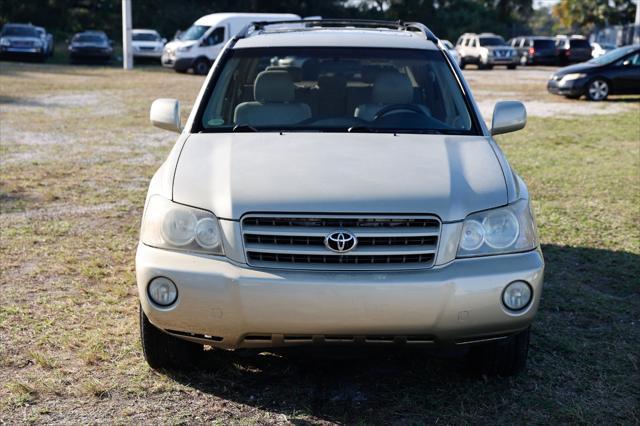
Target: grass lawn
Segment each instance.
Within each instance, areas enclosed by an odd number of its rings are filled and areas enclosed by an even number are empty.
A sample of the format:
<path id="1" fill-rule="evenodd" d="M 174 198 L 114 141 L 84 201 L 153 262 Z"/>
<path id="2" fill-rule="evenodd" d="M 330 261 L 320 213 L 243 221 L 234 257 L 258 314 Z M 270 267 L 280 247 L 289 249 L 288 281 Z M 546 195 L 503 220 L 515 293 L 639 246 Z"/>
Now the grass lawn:
<path id="1" fill-rule="evenodd" d="M 640 288 L 640 110 L 638 102 L 617 114 L 553 118 L 531 118 L 525 130 L 496 138 L 513 166 L 528 184 L 533 199 L 546 261 L 545 291 L 533 332 L 528 371 L 513 379 L 466 376 L 459 362 L 434 359 L 419 353 L 376 354 L 357 359 L 225 355 L 197 372 L 160 374 L 149 369 L 141 356 L 138 331 L 134 260 L 140 217 L 148 181 L 175 141 L 175 135 L 150 128 L 147 109 L 155 97 L 178 97 L 187 113 L 203 79 L 150 67 L 126 73 L 116 68 L 4 63 L 0 67 L 0 423 L 34 422 L 107 423 L 138 422 L 348 423 L 640 423 Z M 519 85 L 504 86 L 512 98 Z M 479 78 L 473 89 L 486 90 Z M 575 101 L 575 108 L 581 108 L 587 101 Z"/>

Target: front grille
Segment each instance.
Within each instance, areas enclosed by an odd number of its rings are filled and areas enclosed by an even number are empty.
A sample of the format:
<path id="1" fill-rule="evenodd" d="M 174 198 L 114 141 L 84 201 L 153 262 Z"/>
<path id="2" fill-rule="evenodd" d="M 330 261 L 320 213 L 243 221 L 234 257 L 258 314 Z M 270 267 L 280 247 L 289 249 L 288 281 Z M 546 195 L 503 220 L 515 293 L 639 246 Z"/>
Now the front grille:
<path id="1" fill-rule="evenodd" d="M 440 230 L 440 221 L 432 216 L 392 216 L 388 217 L 372 216 L 360 216 L 250 215 L 243 218 L 242 227 L 244 246 L 248 263 L 254 266 L 299 269 L 350 270 L 389 269 L 407 269 L 428 268 L 433 266 L 437 252 Z M 328 235 L 340 231 L 349 232 L 357 238 L 357 244 L 354 249 L 345 253 L 337 253 L 328 249 L 323 242 Z"/>

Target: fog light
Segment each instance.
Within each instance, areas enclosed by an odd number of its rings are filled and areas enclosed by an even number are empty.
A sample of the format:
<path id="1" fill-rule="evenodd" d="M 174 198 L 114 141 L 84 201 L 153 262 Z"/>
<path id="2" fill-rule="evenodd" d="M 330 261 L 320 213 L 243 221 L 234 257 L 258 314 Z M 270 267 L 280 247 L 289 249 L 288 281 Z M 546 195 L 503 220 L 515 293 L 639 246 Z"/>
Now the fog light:
<path id="1" fill-rule="evenodd" d="M 532 297 L 532 291 L 530 286 L 525 281 L 516 281 L 509 284 L 505 289 L 502 296 L 503 304 L 509 309 L 514 311 L 521 310 L 528 306 Z"/>
<path id="2" fill-rule="evenodd" d="M 172 304 L 176 301 L 178 293 L 176 285 L 170 280 L 164 277 L 156 277 L 148 284 L 148 295 L 153 302 L 161 306 L 168 306 Z"/>

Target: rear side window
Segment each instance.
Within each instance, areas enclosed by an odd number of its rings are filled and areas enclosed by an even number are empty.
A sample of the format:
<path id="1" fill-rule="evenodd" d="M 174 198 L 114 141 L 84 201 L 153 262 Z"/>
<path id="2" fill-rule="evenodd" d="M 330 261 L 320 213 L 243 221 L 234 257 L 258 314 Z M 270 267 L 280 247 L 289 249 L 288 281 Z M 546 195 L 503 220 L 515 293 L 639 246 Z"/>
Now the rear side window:
<path id="1" fill-rule="evenodd" d="M 469 107 L 454 74 L 440 51 L 427 50 L 366 48 L 282 48 L 237 49 L 230 52 L 211 89 L 207 91 L 203 100 L 204 110 L 198 114 L 200 127 L 205 131 L 226 132 L 237 130 L 275 131 L 282 130 L 345 132 L 354 127 L 376 132 L 435 133 L 454 134 L 477 134 Z"/>
<path id="2" fill-rule="evenodd" d="M 541 49 L 552 49 L 556 46 L 553 40 L 535 40 L 534 43 L 534 48 Z"/>
<path id="3" fill-rule="evenodd" d="M 572 39 L 574 40 L 570 40 L 570 47 L 573 48 L 590 48 L 590 45 L 588 41 L 587 40 L 579 39 Z"/>

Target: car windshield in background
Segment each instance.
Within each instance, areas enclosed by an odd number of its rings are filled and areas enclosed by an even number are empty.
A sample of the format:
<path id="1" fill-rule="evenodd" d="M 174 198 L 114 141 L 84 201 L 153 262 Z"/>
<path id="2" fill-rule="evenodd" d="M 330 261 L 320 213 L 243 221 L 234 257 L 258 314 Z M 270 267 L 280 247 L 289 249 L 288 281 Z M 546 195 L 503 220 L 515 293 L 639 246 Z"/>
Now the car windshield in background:
<path id="1" fill-rule="evenodd" d="M 480 44 L 480 46 L 501 46 L 506 45 L 506 42 L 500 37 L 481 37 L 479 38 Z"/>
<path id="2" fill-rule="evenodd" d="M 346 48 L 264 48 L 233 50 L 219 75 L 201 116 L 201 129 L 208 132 L 293 130 L 310 131 L 476 134 L 466 100 L 451 70 L 440 51 L 366 48 L 357 50 Z"/>
<path id="3" fill-rule="evenodd" d="M 38 37 L 36 30 L 34 28 L 26 27 L 11 26 L 9 27 L 5 27 L 2 31 L 1 36 L 25 37 Z"/>
<path id="4" fill-rule="evenodd" d="M 188 29 L 177 37 L 179 40 L 183 40 L 187 41 L 192 40 L 198 40 L 209 30 L 210 26 L 194 25 Z"/>
<path id="5" fill-rule="evenodd" d="M 555 44 L 554 40 L 534 40 L 534 48 L 541 49 L 553 49 L 555 48 Z"/>
<path id="6" fill-rule="evenodd" d="M 602 65 L 608 64 L 617 61 L 633 51 L 638 50 L 638 45 L 634 46 L 629 46 L 616 49 L 609 52 L 597 58 L 592 59 L 588 62 L 590 63 Z"/>
<path id="7" fill-rule="evenodd" d="M 135 41 L 157 41 L 160 39 L 158 35 L 151 33 L 139 33 L 137 34 L 133 34 L 132 36 L 132 40 Z"/>
<path id="8" fill-rule="evenodd" d="M 86 43 L 96 43 L 100 44 L 105 42 L 105 40 L 103 37 L 96 35 L 90 35 L 84 34 L 86 35 L 78 35 L 74 37 L 73 42 Z"/>

